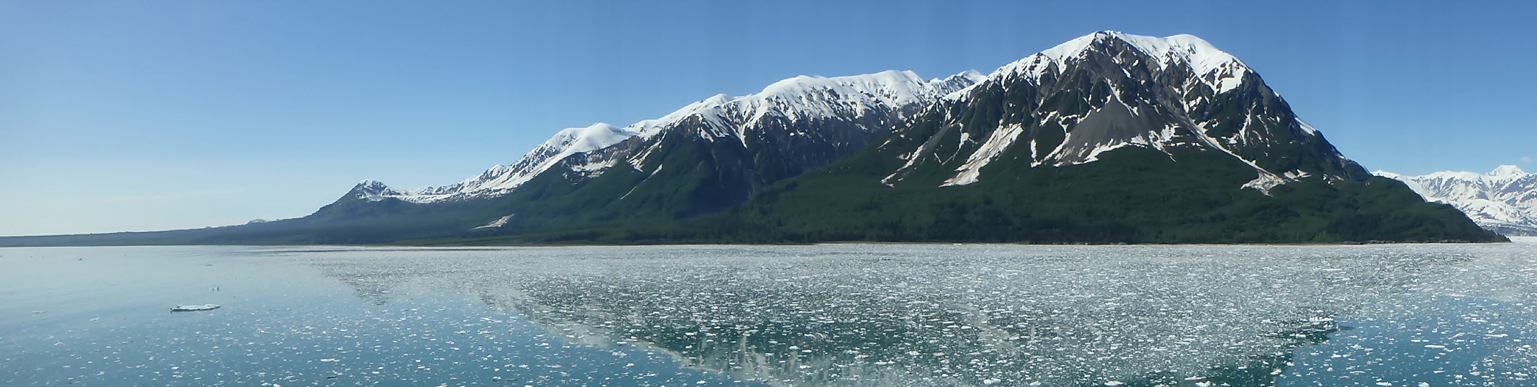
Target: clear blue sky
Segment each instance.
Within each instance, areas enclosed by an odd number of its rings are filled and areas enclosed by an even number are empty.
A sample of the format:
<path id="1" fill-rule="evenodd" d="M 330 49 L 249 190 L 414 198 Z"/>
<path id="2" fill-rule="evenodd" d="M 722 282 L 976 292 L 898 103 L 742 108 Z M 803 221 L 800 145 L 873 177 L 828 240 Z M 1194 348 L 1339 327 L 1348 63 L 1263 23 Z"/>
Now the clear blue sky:
<path id="1" fill-rule="evenodd" d="M 361 179 L 378 179 L 401 189 L 453 183 L 499 163 L 508 164 L 561 128 L 604 122 L 621 125 L 659 116 L 712 94 L 750 94 L 777 80 L 802 74 L 837 76 L 900 69 L 934 79 L 972 68 L 984 72 L 1097 29 L 1156 36 L 1192 33 L 1243 59 L 1345 154 L 1370 168 L 1417 174 L 1441 170 L 1481 171 L 1537 157 L 1537 7 L 1531 3 L 1299 2 L 939 2 L 754 2 L 410 1 L 0 1 L 0 236 L 193 228 L 306 215 L 337 198 Z"/>

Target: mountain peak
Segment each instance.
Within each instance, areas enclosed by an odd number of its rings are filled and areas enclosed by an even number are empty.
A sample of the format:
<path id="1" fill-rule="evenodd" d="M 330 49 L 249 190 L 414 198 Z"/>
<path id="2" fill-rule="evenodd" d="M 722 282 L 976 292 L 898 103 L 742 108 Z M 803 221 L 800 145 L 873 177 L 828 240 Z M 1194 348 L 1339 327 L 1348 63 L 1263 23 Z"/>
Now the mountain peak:
<path id="1" fill-rule="evenodd" d="M 354 189 L 388 189 L 388 187 L 383 183 L 379 181 L 370 179 L 366 179 L 361 181 L 355 185 Z"/>
<path id="2" fill-rule="evenodd" d="M 587 127 L 569 128 L 562 130 L 544 144 L 549 147 L 560 149 L 562 153 L 574 153 L 591 151 L 609 146 L 636 135 L 636 133 L 604 123 L 596 123 Z"/>
<path id="3" fill-rule="evenodd" d="M 931 85 L 942 95 L 947 99 L 952 99 L 957 97 L 965 90 L 986 80 L 988 76 L 975 70 L 967 70 L 942 79 L 938 78 L 933 79 L 928 82 Z"/>
<path id="4" fill-rule="evenodd" d="M 378 180 L 361 180 L 352 190 L 358 199 L 362 199 L 372 201 L 378 201 L 387 196 L 398 195 L 401 193 L 394 190 Z"/>
<path id="5" fill-rule="evenodd" d="M 879 101 L 894 105 L 903 105 L 923 101 L 927 84 L 919 75 L 911 71 L 886 70 L 878 73 L 830 78 L 826 77 L 801 75 L 776 82 L 768 86 L 756 95 L 745 96 L 737 99 L 744 100 L 804 99 L 809 95 L 825 91 L 846 92 L 867 92 Z"/>
<path id="6" fill-rule="evenodd" d="M 1486 175 L 1498 178 L 1519 178 L 1527 175 L 1528 174 L 1516 165 L 1501 165 Z"/>
<path id="7" fill-rule="evenodd" d="M 1056 66 L 1059 71 L 1071 61 L 1082 57 L 1086 52 L 1105 49 L 1115 42 L 1122 42 L 1154 60 L 1154 65 L 1160 68 L 1173 64 L 1187 65 L 1195 75 L 1219 93 L 1234 89 L 1242 83 L 1243 75 L 1249 71 L 1248 67 L 1234 56 L 1217 48 L 1205 40 L 1193 35 L 1181 34 L 1161 38 L 1121 33 L 1117 31 L 1100 31 L 1088 35 L 1084 35 L 1002 67 L 992 75 L 1023 74 L 1031 78 L 1039 79 L 1050 67 Z"/>
<path id="8" fill-rule="evenodd" d="M 960 73 L 953 75 L 944 79 L 968 79 L 974 82 L 979 82 L 986 79 L 986 74 L 983 74 L 975 70 L 967 70 Z"/>

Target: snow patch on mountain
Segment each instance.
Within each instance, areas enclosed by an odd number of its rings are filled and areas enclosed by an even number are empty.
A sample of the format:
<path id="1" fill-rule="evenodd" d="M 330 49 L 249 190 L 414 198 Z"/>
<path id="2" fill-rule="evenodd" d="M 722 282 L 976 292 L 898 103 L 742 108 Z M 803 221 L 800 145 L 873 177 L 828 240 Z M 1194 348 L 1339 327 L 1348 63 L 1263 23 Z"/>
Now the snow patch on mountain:
<path id="1" fill-rule="evenodd" d="M 473 228 L 476 229 L 499 228 L 505 226 L 514 216 L 514 214 L 510 214 L 492 221 L 485 225 L 480 226 Z"/>
<path id="2" fill-rule="evenodd" d="M 986 142 L 981 145 L 979 149 L 972 153 L 964 164 L 956 170 L 957 174 L 943 182 L 941 186 L 954 186 L 974 183 L 979 180 L 981 168 L 1001 156 L 1002 152 L 1010 147 L 1024 130 L 1020 125 L 1013 125 L 1008 127 L 995 130 Z"/>
<path id="3" fill-rule="evenodd" d="M 1463 212 L 1483 228 L 1509 235 L 1537 236 L 1537 174 L 1527 173 L 1515 165 L 1503 165 L 1486 174 L 1458 171 L 1437 172 L 1418 176 L 1409 176 L 1378 170 L 1373 174 L 1402 181 L 1428 201 L 1450 204 Z"/>

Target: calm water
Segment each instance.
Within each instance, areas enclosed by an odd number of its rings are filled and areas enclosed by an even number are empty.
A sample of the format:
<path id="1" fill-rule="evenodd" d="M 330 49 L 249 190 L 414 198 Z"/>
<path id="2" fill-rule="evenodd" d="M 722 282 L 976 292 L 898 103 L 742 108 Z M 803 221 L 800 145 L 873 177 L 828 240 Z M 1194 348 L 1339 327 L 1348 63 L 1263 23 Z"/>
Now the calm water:
<path id="1" fill-rule="evenodd" d="M 1508 244 L 1305 247 L 1215 246 L 1055 247 L 992 245 L 894 245 L 614 247 L 447 249 L 179 247 L 0 249 L 0 385 L 486 386 L 745 386 L 749 385 L 920 386 L 1219 386 L 1486 386 L 1537 385 L 1537 239 Z M 169 313 L 174 304 L 221 304 L 215 312 Z"/>

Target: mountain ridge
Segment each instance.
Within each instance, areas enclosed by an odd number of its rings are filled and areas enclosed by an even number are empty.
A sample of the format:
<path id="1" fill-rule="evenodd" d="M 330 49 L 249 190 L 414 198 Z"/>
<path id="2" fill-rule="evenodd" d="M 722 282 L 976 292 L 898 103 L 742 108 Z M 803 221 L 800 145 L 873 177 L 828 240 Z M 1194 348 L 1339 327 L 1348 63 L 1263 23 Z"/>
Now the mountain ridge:
<path id="1" fill-rule="evenodd" d="M 987 75 L 971 70 L 925 82 L 914 72 L 891 70 L 869 74 L 828 78 L 803 75 L 782 80 L 765 87 L 762 92 L 736 97 L 717 95 L 686 106 L 661 118 L 641 121 L 621 129 L 601 122 L 585 128 L 566 128 L 513 164 L 493 166 L 480 175 L 455 184 L 411 190 L 383 189 L 374 199 L 393 198 L 411 202 L 422 203 L 481 195 L 496 196 L 506 193 L 566 157 L 608 148 L 633 137 L 649 137 L 686 118 L 714 113 L 710 109 L 732 109 L 729 104 L 749 105 L 735 109 L 748 111 L 751 118 L 741 123 L 725 123 L 715 119 L 716 137 L 736 137 L 745 143 L 745 129 L 768 115 L 770 102 L 793 121 L 804 112 L 813 117 L 827 117 L 832 109 L 816 100 L 797 106 L 787 96 L 808 94 L 807 89 L 836 83 L 844 94 L 851 90 L 872 95 L 879 90 L 886 98 L 878 98 L 888 109 L 921 108 L 939 101 L 965 98 L 967 90 L 983 81 L 1020 76 L 1036 81 L 1053 74 L 1070 59 L 1110 40 L 1124 42 L 1145 54 L 1162 60 L 1153 62 L 1160 68 L 1176 65 L 1190 66 L 1197 79 L 1217 94 L 1234 90 L 1244 84 L 1244 76 L 1253 73 L 1241 60 L 1192 35 L 1183 34 L 1160 38 L 1131 35 L 1113 31 L 1100 31 L 1067 42 L 1003 66 Z M 1167 139 L 1131 138 L 1126 142 L 1099 148 L 1067 148 L 1057 164 L 1091 162 L 1097 154 L 1137 142 L 1156 147 Z M 1272 172 L 1255 164 L 1258 177 L 1243 186 L 1263 191 L 1306 174 L 1300 171 Z M 976 178 L 974 171 L 990 161 L 986 156 L 967 160 L 971 166 L 948 181 L 947 185 L 962 185 Z M 577 167 L 590 172 L 611 167 L 612 160 Z M 1309 135 L 1317 135 L 1317 130 L 1298 120 L 1297 124 Z M 1200 138 L 1207 145 L 1228 151 L 1208 138 Z M 632 165 L 639 165 L 641 160 L 629 160 Z M 1238 140 L 1247 141 L 1249 137 L 1239 136 Z M 1134 108 L 1120 105 L 1128 111 Z"/>
<path id="2" fill-rule="evenodd" d="M 735 137 L 745 145 L 746 131 L 759 127 L 761 121 L 777 115 L 792 122 L 831 117 L 839 114 L 840 105 L 846 104 L 893 111 L 919 108 L 969 86 L 982 76 L 974 70 L 925 81 L 914 72 L 889 70 L 877 73 L 829 78 L 805 75 L 788 78 L 771 84 L 758 93 L 735 97 L 719 94 L 686 106 L 660 118 L 639 121 L 621 129 L 601 122 L 585 128 L 566 128 L 512 164 L 493 166 L 480 175 L 455 184 L 406 191 L 387 189 L 375 198 L 393 198 L 416 203 L 425 203 L 478 196 L 499 196 L 513 189 L 567 157 L 607 148 L 634 137 L 649 138 L 692 117 L 702 117 L 713 131 L 711 135 L 718 138 Z M 589 164 L 592 170 L 605 169 L 613 165 Z M 628 160 L 633 165 L 641 164 L 644 160 Z M 855 111 L 856 116 L 866 112 Z"/>
<path id="3" fill-rule="evenodd" d="M 1429 201 L 1451 204 L 1466 214 L 1474 221 L 1485 229 L 1515 236 L 1537 236 L 1537 174 L 1527 173 L 1516 165 L 1501 165 L 1490 172 L 1482 174 L 1462 171 L 1444 171 L 1415 176 L 1408 176 L 1385 171 L 1373 171 L 1377 175 L 1403 181 L 1418 194 Z"/>

